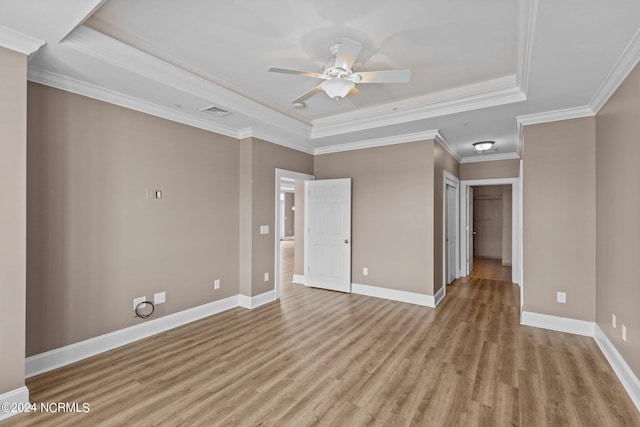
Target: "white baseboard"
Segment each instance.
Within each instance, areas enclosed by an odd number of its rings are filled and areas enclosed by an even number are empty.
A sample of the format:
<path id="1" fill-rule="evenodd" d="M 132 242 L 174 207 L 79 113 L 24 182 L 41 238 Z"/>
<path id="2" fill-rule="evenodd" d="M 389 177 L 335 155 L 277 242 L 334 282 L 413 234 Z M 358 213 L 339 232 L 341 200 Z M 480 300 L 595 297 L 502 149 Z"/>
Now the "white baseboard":
<path id="1" fill-rule="evenodd" d="M 380 298 L 402 302 L 414 304 L 428 307 L 435 308 L 435 301 L 434 296 L 430 295 L 416 293 L 374 286 L 352 283 L 351 289 L 352 293 Z"/>
<path id="2" fill-rule="evenodd" d="M 438 306 L 440 303 L 444 298 L 446 294 L 446 285 L 444 285 L 435 293 L 434 298 L 435 306 Z"/>
<path id="3" fill-rule="evenodd" d="M 275 289 L 267 292 L 251 297 L 244 295 L 239 295 L 238 302 L 240 307 L 251 309 L 256 308 L 260 306 L 276 300 L 275 293 Z"/>
<path id="4" fill-rule="evenodd" d="M 34 376 L 78 361 L 167 330 L 234 308 L 238 306 L 238 297 L 237 295 L 168 315 L 133 326 L 95 337 L 30 357 L 26 358 L 26 378 Z"/>
<path id="5" fill-rule="evenodd" d="M 586 321 L 537 313 L 524 311 L 521 314 L 521 325 L 530 326 L 551 330 L 585 336 L 593 337 L 595 330 L 595 323 Z"/>
<path id="6" fill-rule="evenodd" d="M 29 392 L 28 387 L 24 386 L 17 389 L 1 394 L 0 395 L 0 421 L 1 421 L 14 415 L 16 415 L 21 412 L 5 412 L 1 409 L 6 403 L 13 404 L 25 404 L 29 403 Z"/>
<path id="7" fill-rule="evenodd" d="M 304 275 L 301 275 L 295 274 L 294 273 L 292 282 L 295 283 L 304 285 L 306 284 L 306 280 Z"/>
<path id="8" fill-rule="evenodd" d="M 594 339 L 614 371 L 623 385 L 625 389 L 637 408 L 640 412 L 640 381 L 610 340 L 596 323 Z"/>

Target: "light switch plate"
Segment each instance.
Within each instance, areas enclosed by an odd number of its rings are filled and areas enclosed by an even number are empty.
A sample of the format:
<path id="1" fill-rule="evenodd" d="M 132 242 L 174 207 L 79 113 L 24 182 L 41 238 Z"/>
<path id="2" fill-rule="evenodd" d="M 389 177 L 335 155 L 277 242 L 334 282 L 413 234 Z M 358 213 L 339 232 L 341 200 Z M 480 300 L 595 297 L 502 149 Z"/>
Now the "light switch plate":
<path id="1" fill-rule="evenodd" d="M 269 234 L 269 226 L 267 225 L 261 225 L 260 228 L 260 234 Z"/>
<path id="2" fill-rule="evenodd" d="M 161 304 L 166 302 L 166 292 L 162 292 L 154 294 L 154 304 Z"/>
<path id="3" fill-rule="evenodd" d="M 146 301 L 146 296 L 141 296 L 143 297 L 134 298 L 133 301 L 133 309 L 135 310 L 138 305 L 138 304 L 142 303 Z M 141 308 L 147 307 L 146 306 L 146 304 L 145 304 L 140 307 Z"/>

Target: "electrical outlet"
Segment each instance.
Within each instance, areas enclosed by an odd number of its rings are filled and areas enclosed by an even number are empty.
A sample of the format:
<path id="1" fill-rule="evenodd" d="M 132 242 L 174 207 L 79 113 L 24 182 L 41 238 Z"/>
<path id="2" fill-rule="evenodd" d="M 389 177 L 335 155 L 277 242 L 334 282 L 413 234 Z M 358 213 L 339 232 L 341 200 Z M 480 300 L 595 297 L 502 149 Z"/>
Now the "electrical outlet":
<path id="1" fill-rule="evenodd" d="M 615 329 L 617 325 L 616 322 L 616 315 L 614 314 L 612 314 L 612 327 Z"/>
<path id="2" fill-rule="evenodd" d="M 623 324 L 621 328 L 622 332 L 622 338 L 624 342 L 627 342 L 627 335 L 626 326 Z"/>
<path id="3" fill-rule="evenodd" d="M 133 299 L 133 309 L 135 310 L 138 305 L 138 304 L 142 303 L 146 301 L 146 297 L 144 296 L 136 298 Z M 146 304 L 145 304 L 140 307 L 141 308 L 147 307 L 146 306 Z"/>
<path id="4" fill-rule="evenodd" d="M 367 267 L 363 267 L 362 272 L 363 276 L 367 276 L 368 274 L 368 269 Z"/>
<path id="5" fill-rule="evenodd" d="M 264 281 L 267 282 L 269 281 L 269 273 L 267 272 L 265 273 L 264 274 Z"/>
<path id="6" fill-rule="evenodd" d="M 557 294 L 557 302 L 560 303 L 566 303 L 566 292 L 562 292 L 558 291 Z"/>
<path id="7" fill-rule="evenodd" d="M 146 191 L 146 199 L 162 199 L 162 190 L 156 189 L 151 189 L 147 188 Z"/>
<path id="8" fill-rule="evenodd" d="M 214 282 L 214 289 L 220 289 L 220 279 L 215 279 Z"/>
<path id="9" fill-rule="evenodd" d="M 156 293 L 154 295 L 154 304 L 161 304 L 166 302 L 166 292 L 162 291 L 164 292 Z"/>

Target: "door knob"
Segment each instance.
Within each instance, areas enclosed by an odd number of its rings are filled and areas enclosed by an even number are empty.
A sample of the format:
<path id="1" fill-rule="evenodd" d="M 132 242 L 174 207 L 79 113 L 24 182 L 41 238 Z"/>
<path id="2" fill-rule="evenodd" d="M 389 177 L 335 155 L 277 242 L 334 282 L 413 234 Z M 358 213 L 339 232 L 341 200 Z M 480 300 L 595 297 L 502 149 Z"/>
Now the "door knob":
<path id="1" fill-rule="evenodd" d="M 344 241 L 345 244 L 348 244 L 349 242 L 348 238 L 347 240 L 346 238 Z"/>

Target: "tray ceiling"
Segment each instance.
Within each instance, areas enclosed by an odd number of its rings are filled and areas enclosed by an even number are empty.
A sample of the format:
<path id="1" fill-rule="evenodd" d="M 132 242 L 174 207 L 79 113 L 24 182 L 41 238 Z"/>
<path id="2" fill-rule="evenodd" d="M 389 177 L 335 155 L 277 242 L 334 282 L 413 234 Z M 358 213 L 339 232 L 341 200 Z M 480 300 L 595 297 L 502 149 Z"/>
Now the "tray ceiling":
<path id="1" fill-rule="evenodd" d="M 3 0 L 0 21 L 0 44 L 18 35 L 47 43 L 30 56 L 29 79 L 238 138 L 253 136 L 313 153 L 398 142 L 435 135 L 454 156 L 465 161 L 519 157 L 518 124 L 592 114 L 602 100 L 639 60 L 640 3 L 623 0 L 569 0 L 561 2 L 546 0 L 489 0 L 481 2 L 440 0 L 354 1 L 249 1 L 219 2 L 152 0 L 67 1 L 13 2 Z M 344 37 L 361 41 L 365 45 L 353 68 L 356 72 L 409 68 L 412 80 L 407 84 L 378 84 L 358 85 L 368 102 L 358 108 L 346 100 L 337 102 L 321 93 L 308 100 L 304 109 L 294 109 L 290 101 L 320 83 L 314 79 L 266 72 L 270 66 L 319 72 L 332 57 L 328 46 Z M 470 143 L 488 139 L 496 141 L 496 150 L 488 155 L 475 154 Z M 222 118 L 199 111 L 213 104 L 232 113 Z"/>

